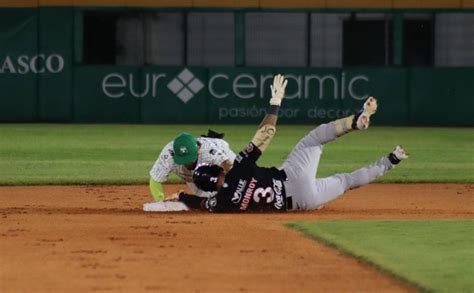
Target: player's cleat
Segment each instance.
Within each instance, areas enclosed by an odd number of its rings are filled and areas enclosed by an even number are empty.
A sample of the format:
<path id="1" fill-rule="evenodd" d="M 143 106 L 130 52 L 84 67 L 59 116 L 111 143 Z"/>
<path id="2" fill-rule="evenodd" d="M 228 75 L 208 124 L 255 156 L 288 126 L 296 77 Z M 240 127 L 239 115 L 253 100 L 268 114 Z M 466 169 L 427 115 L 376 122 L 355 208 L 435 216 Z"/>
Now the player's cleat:
<path id="1" fill-rule="evenodd" d="M 374 114 L 377 109 L 377 100 L 371 96 L 365 101 L 361 110 L 355 114 L 350 116 L 338 119 L 333 122 L 335 127 L 337 136 L 341 136 L 351 131 L 356 130 L 363 130 L 367 129 L 370 123 L 370 116 Z"/>
<path id="2" fill-rule="evenodd" d="M 376 112 L 377 108 L 377 101 L 374 97 L 370 96 L 364 103 L 364 104 L 361 110 L 356 114 L 355 114 L 352 126 L 353 130 L 354 129 L 364 130 L 368 128 L 370 123 L 370 116 L 374 114 Z"/>
<path id="3" fill-rule="evenodd" d="M 399 145 L 395 147 L 395 148 L 388 156 L 388 158 L 392 164 L 396 165 L 397 164 L 401 161 L 407 159 L 409 156 L 407 152 L 402 148 L 403 147 Z"/>

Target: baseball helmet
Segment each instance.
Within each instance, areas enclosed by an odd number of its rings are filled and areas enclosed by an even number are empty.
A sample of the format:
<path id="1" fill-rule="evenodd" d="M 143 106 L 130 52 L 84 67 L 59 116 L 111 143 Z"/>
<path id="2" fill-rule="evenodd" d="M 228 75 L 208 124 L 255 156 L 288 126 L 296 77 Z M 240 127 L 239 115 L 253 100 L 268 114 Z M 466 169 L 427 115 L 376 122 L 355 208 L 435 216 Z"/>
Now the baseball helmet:
<path id="1" fill-rule="evenodd" d="M 224 170 L 220 166 L 216 165 L 206 164 L 202 164 L 195 169 L 193 173 L 193 181 L 196 186 L 200 189 L 206 191 L 217 191 L 217 184 L 220 173 Z"/>

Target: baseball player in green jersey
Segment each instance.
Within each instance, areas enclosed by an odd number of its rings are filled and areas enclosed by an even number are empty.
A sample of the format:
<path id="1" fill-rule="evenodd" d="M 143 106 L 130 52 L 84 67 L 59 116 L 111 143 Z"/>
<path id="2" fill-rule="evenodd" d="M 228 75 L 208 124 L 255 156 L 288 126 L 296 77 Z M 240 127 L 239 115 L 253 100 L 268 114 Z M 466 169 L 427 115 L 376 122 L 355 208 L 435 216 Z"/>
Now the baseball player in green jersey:
<path id="1" fill-rule="evenodd" d="M 223 139 L 223 133 L 219 139 L 219 134 L 209 130 L 208 136 L 203 136 L 196 138 L 191 134 L 184 132 L 178 135 L 174 140 L 170 142 L 164 147 L 149 173 L 150 175 L 149 185 L 152 196 L 155 201 L 161 201 L 165 198 L 162 183 L 168 181 L 168 176 L 172 173 L 177 175 L 186 182 L 187 186 L 193 191 L 195 195 L 202 197 L 208 197 L 211 193 L 203 191 L 196 187 L 192 180 L 192 173 L 196 165 L 206 163 L 218 165 L 225 170 L 229 170 L 235 158 L 234 152 L 230 149 L 229 144 Z"/>

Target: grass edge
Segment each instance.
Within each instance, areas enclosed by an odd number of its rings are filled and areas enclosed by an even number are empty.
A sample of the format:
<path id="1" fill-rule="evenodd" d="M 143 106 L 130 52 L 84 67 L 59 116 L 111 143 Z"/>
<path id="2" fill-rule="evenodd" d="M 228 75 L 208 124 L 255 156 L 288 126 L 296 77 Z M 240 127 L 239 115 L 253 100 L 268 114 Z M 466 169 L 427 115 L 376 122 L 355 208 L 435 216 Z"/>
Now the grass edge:
<path id="1" fill-rule="evenodd" d="M 384 274 L 396 280 L 405 285 L 408 285 L 415 288 L 420 292 L 434 292 L 434 290 L 429 288 L 424 287 L 416 282 L 398 274 L 380 265 L 361 255 L 357 255 L 344 247 L 343 247 L 332 241 L 319 236 L 308 233 L 304 228 L 297 226 L 298 223 L 303 223 L 306 221 L 299 221 L 295 222 L 290 222 L 283 225 L 294 230 L 295 230 L 304 235 L 305 237 L 318 242 L 328 247 L 333 248 L 347 256 L 354 258 L 358 260 Z M 305 222 L 308 223 L 318 223 L 316 222 Z"/>

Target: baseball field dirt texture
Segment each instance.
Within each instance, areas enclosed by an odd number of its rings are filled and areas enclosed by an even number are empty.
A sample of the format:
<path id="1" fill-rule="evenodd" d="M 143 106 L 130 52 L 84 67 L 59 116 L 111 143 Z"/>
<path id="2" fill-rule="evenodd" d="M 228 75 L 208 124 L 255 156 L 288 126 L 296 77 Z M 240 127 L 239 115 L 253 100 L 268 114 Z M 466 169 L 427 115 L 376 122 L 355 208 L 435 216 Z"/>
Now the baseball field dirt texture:
<path id="1" fill-rule="evenodd" d="M 380 271 L 368 264 L 315 241 L 295 230 L 288 228 L 283 224 L 294 221 L 316 221 L 346 219 L 474 219 L 473 200 L 474 186 L 470 184 L 372 184 L 349 192 L 317 211 L 280 214 L 210 214 L 198 212 L 172 213 L 144 213 L 141 205 L 151 199 L 146 185 L 123 186 L 0 186 L 0 216 L 2 225 L 0 229 L 0 292 L 414 292 L 420 289 Z M 165 185 L 167 194 L 182 187 L 182 185 Z"/>

